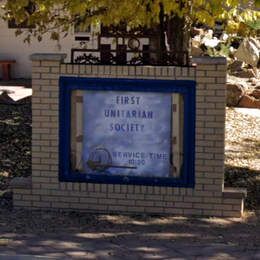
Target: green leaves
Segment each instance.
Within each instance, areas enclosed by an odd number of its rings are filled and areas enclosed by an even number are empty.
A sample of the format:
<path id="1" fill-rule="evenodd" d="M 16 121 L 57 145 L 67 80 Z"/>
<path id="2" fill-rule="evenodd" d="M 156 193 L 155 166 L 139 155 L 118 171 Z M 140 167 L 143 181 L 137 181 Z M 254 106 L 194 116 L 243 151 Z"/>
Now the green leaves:
<path id="1" fill-rule="evenodd" d="M 258 8 L 260 8 L 260 0 L 255 0 L 255 6 Z"/>
<path id="2" fill-rule="evenodd" d="M 30 24 L 36 26 L 31 35 L 40 41 L 45 33 L 51 32 L 51 39 L 55 40 L 59 40 L 59 32 L 65 32 L 70 30 L 80 18 L 80 27 L 85 28 L 90 24 L 118 25 L 122 22 L 126 22 L 129 27 L 135 27 L 142 26 L 151 27 L 159 22 L 160 4 L 162 4 L 166 15 L 171 16 L 188 17 L 191 21 L 201 22 L 211 26 L 214 26 L 216 20 L 228 20 L 228 30 L 235 33 L 239 28 L 241 22 L 246 23 L 255 28 L 260 24 L 255 22 L 260 19 L 260 13 L 249 9 L 240 8 L 240 2 L 247 5 L 249 1 L 241 0 L 191 0 L 131 0 L 72 0 L 8 0 L 3 7 L 4 13 L 1 17 L 7 20 L 15 19 L 19 23 L 28 20 Z M 33 12 L 29 11 L 28 6 L 31 5 L 35 6 Z M 260 0 L 255 0 L 255 5 L 260 7 Z"/>
<path id="3" fill-rule="evenodd" d="M 54 31 L 51 33 L 51 35 L 50 39 L 58 41 L 59 39 L 59 33 L 58 33 Z"/>

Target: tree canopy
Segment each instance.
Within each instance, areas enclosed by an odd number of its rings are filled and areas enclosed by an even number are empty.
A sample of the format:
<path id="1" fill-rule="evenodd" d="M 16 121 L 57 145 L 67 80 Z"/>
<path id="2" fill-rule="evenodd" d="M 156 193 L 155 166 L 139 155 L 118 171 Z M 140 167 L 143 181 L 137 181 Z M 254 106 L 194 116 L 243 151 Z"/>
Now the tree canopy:
<path id="1" fill-rule="evenodd" d="M 166 0 L 92 0 L 8 0 L 2 6 L 4 11 L 1 17 L 7 20 L 15 20 L 17 24 L 27 21 L 29 25 L 35 26 L 35 29 L 30 29 L 26 31 L 28 37 L 35 36 L 40 40 L 43 34 L 50 31 L 52 39 L 58 39 L 59 35 L 70 30 L 71 26 L 80 20 L 83 28 L 91 24 L 101 23 L 105 25 L 116 25 L 122 22 L 126 22 L 128 26 L 132 28 L 140 26 L 152 27 L 160 22 L 160 13 L 163 7 L 164 15 L 168 17 L 184 17 L 192 22 L 200 22 L 213 27 L 216 20 L 228 20 L 227 26 L 226 30 L 233 31 L 238 30 L 240 22 L 254 22 L 260 19 L 260 12 L 256 11 L 256 7 L 260 7 L 260 0 L 248 1 L 240 0 Z M 17 34 L 22 33 L 18 29 Z"/>

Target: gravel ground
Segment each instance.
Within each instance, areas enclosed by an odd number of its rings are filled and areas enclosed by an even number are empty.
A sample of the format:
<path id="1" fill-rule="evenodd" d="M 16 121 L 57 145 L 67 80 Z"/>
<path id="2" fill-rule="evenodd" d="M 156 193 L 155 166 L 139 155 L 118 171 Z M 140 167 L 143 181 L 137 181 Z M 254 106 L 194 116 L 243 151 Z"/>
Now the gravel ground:
<path id="1" fill-rule="evenodd" d="M 24 104 L 18 105 L 12 105 L 0 104 L 0 159 L 0 190 L 8 189 L 8 184 L 10 179 L 17 176 L 26 176 L 30 175 L 31 171 L 31 104 L 29 99 Z"/>
<path id="2" fill-rule="evenodd" d="M 230 166 L 237 167 L 241 167 L 248 168 L 253 170 L 260 171 L 260 109 L 232 108 L 227 108 L 226 113 L 226 133 L 225 152 L 226 158 L 225 163 Z"/>
<path id="3" fill-rule="evenodd" d="M 248 193 L 248 196 L 246 200 L 246 208 L 251 210 L 256 208 L 256 176 L 260 176 L 260 109 L 232 108 L 226 108 L 226 129 L 225 152 L 225 185 L 228 186 L 246 188 Z"/>

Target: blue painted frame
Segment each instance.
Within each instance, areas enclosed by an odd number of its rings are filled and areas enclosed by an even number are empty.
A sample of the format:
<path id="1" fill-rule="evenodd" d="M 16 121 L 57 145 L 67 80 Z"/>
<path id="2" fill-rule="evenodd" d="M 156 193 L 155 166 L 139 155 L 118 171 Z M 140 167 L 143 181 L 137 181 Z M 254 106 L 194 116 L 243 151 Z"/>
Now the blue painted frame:
<path id="1" fill-rule="evenodd" d="M 185 80 L 160 80 L 138 79 L 125 79 L 103 78 L 89 78 L 67 77 L 60 77 L 59 84 L 60 88 L 59 105 L 59 178 L 60 182 L 85 182 L 96 183 L 119 184 L 147 185 L 152 186 L 187 187 L 194 187 L 195 183 L 195 175 L 194 171 L 195 157 L 195 114 L 196 82 Z M 168 178 L 129 176 L 111 176 L 103 174 L 85 174 L 72 171 L 70 164 L 70 140 L 71 122 L 70 118 L 71 104 L 71 94 L 73 90 L 116 91 L 150 92 L 173 93 L 178 93 L 183 95 L 184 99 L 184 144 L 183 168 L 180 178 L 166 177 Z"/>

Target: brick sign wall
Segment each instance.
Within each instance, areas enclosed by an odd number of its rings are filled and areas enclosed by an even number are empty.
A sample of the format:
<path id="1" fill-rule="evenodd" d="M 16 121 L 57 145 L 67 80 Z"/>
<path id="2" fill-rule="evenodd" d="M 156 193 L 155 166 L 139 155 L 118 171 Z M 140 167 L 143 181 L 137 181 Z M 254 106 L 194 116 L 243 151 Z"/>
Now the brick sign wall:
<path id="1" fill-rule="evenodd" d="M 32 109 L 32 175 L 30 185 L 26 187 L 20 186 L 14 186 L 14 206 L 19 207 L 68 209 L 110 213 L 141 213 L 222 216 L 240 216 L 243 209 L 243 193 L 236 190 L 224 188 L 224 148 L 226 61 L 222 58 L 201 58 L 193 61 L 198 65 L 191 67 L 114 66 L 76 65 L 62 63 L 65 55 L 51 54 L 36 54 L 32 57 L 32 84 L 33 88 Z M 59 76 L 114 78 L 150 79 L 192 80 L 196 80 L 196 136 L 195 159 L 195 188 L 189 188 L 110 184 L 102 184 L 67 182 L 60 182 L 58 170 L 59 144 Z"/>

